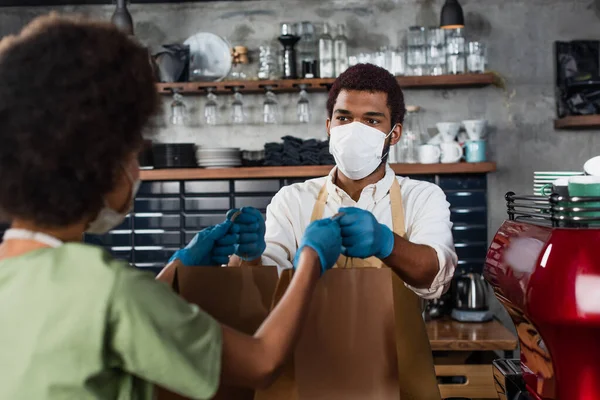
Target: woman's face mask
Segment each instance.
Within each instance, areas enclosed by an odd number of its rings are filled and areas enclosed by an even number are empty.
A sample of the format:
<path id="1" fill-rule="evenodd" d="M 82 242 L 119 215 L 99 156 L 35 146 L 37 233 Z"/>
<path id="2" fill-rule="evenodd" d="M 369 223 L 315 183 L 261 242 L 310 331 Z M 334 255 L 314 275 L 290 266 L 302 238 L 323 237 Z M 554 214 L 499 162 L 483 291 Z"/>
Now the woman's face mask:
<path id="1" fill-rule="evenodd" d="M 124 167 L 124 171 L 131 185 L 130 201 L 129 205 L 124 213 L 119 212 L 109 207 L 109 206 L 105 198 L 104 202 L 104 206 L 93 221 L 89 225 L 85 233 L 94 234 L 105 234 L 122 223 L 133 207 L 133 204 L 141 183 L 140 179 L 134 180 L 128 169 Z"/>
<path id="2" fill-rule="evenodd" d="M 359 122 L 351 122 L 353 123 L 338 126 L 331 128 L 329 141 L 330 152 L 334 157 L 338 168 L 345 176 L 353 180 L 359 180 L 368 176 L 376 170 L 387 155 L 383 153 L 386 139 L 393 133 L 395 125 L 387 135 L 375 128 L 371 127 Z"/>

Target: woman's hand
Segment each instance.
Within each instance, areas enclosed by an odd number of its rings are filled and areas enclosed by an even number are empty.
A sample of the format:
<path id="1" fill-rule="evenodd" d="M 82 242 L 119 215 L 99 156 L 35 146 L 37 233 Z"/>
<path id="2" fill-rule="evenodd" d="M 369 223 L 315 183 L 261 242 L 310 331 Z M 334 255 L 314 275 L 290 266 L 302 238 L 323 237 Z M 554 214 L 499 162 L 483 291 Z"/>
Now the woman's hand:
<path id="1" fill-rule="evenodd" d="M 238 228 L 228 219 L 224 222 L 205 229 L 197 233 L 196 235 L 185 248 L 179 250 L 170 258 L 169 263 L 177 259 L 185 266 L 214 266 L 227 264 L 229 260 L 229 255 L 234 254 L 238 236 L 236 231 Z"/>
<path id="2" fill-rule="evenodd" d="M 321 266 L 321 274 L 333 267 L 341 254 L 342 246 L 342 239 L 340 226 L 337 221 L 330 219 L 323 219 L 312 222 L 306 229 L 295 256 L 294 264 L 294 268 L 298 268 L 298 262 L 301 254 L 305 247 L 312 248 L 317 254 L 319 258 Z"/>

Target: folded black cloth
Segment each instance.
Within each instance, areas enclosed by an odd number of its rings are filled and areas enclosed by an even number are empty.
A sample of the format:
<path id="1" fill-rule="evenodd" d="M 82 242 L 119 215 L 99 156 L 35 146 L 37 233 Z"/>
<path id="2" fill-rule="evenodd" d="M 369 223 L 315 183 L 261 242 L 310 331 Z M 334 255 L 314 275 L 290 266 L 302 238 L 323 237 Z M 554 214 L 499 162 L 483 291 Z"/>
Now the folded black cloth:
<path id="1" fill-rule="evenodd" d="M 334 163 L 333 158 L 329 153 L 329 145 L 328 141 L 321 141 L 314 139 L 304 140 L 291 136 L 286 136 L 281 138 L 283 143 L 268 143 L 264 145 L 265 153 L 265 158 L 264 165 L 273 166 L 323 165 L 330 165 Z"/>
<path id="2" fill-rule="evenodd" d="M 289 158 L 285 156 L 281 159 L 283 160 L 283 165 L 291 166 L 295 166 L 302 165 L 299 159 L 297 159 Z"/>
<path id="3" fill-rule="evenodd" d="M 299 159 L 300 157 L 300 149 L 290 146 L 289 147 L 287 143 L 283 145 L 283 150 L 282 154 L 283 154 L 290 157 Z"/>
<path id="4" fill-rule="evenodd" d="M 302 145 L 304 141 L 303 139 L 298 138 L 291 136 L 288 135 L 288 136 L 281 137 L 285 144 L 286 143 L 292 144 L 298 146 L 298 147 Z"/>
<path id="5" fill-rule="evenodd" d="M 304 143 L 302 145 L 302 149 L 314 149 L 318 150 L 321 146 L 321 143 L 315 139 L 311 139 L 304 141 Z"/>
<path id="6" fill-rule="evenodd" d="M 269 151 L 269 152 L 274 151 L 280 151 L 283 149 L 283 145 L 279 143 L 266 143 L 264 146 L 264 148 L 266 152 Z"/>

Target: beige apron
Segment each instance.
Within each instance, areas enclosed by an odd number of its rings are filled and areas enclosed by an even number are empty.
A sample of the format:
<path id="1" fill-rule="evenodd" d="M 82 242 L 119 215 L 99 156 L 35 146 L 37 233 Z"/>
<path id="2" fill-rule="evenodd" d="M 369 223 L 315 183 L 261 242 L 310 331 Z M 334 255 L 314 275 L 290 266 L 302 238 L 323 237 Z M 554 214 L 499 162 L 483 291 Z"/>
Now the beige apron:
<path id="1" fill-rule="evenodd" d="M 312 303 L 300 339 L 293 356 L 283 369 L 282 374 L 269 389 L 256 391 L 256 400 L 441 400 L 435 373 L 431 349 L 422 315 L 420 298 L 404 285 L 403 281 L 380 260 L 374 257 L 365 260 L 357 259 L 348 260 L 342 255 L 334 268 L 321 278 L 313 294 Z M 401 197 L 400 185 L 395 179 L 390 191 L 393 226 L 395 234 L 405 237 L 404 212 Z M 327 189 L 324 185 L 319 194 L 311 216 L 311 222 L 322 218 L 328 196 Z M 274 299 L 275 305 L 283 295 L 291 279 L 292 271 L 288 270 L 282 273 Z M 362 268 L 376 268 L 380 271 L 374 274 Z M 341 269 L 347 266 L 356 269 L 352 272 Z"/>
<path id="2" fill-rule="evenodd" d="M 421 300 L 414 292 L 405 286 L 403 281 L 395 274 L 393 274 L 393 286 L 396 323 L 396 344 L 398 368 L 398 379 L 402 399 L 439 399 L 440 395 L 434 368 L 432 353 L 424 321 L 422 315 Z M 394 233 L 401 237 L 406 238 L 405 217 L 400 186 L 396 178 L 390 189 L 390 200 Z M 373 257 L 366 259 L 354 259 L 348 260 L 342 255 L 338 260 L 334 268 L 343 268 L 347 266 L 354 268 L 378 268 L 387 267 L 380 259 Z M 320 191 L 311 216 L 311 221 L 322 219 L 329 194 L 325 184 Z"/>

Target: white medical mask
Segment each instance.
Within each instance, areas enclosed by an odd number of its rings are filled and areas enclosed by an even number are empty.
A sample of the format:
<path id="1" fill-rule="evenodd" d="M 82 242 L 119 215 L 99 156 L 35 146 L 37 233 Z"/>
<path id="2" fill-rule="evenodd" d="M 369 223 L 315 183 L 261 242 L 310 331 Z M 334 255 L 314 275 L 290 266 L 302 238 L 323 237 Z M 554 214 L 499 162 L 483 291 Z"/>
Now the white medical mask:
<path id="1" fill-rule="evenodd" d="M 359 122 L 351 122 L 353 123 L 337 126 L 330 130 L 329 146 L 330 152 L 333 156 L 340 171 L 347 177 L 353 180 L 359 180 L 368 176 L 377 169 L 387 154 L 382 154 L 386 140 L 392 133 L 395 125 L 387 135 L 379 130 Z"/>
<path id="2" fill-rule="evenodd" d="M 122 214 L 109 207 L 106 201 L 104 206 L 100 211 L 95 219 L 91 222 L 86 230 L 87 233 L 92 234 L 105 234 L 122 223 L 133 207 L 133 203 L 140 186 L 141 182 L 140 180 L 134 180 L 129 172 L 124 168 L 125 173 L 131 184 L 131 203 L 126 212 Z"/>

